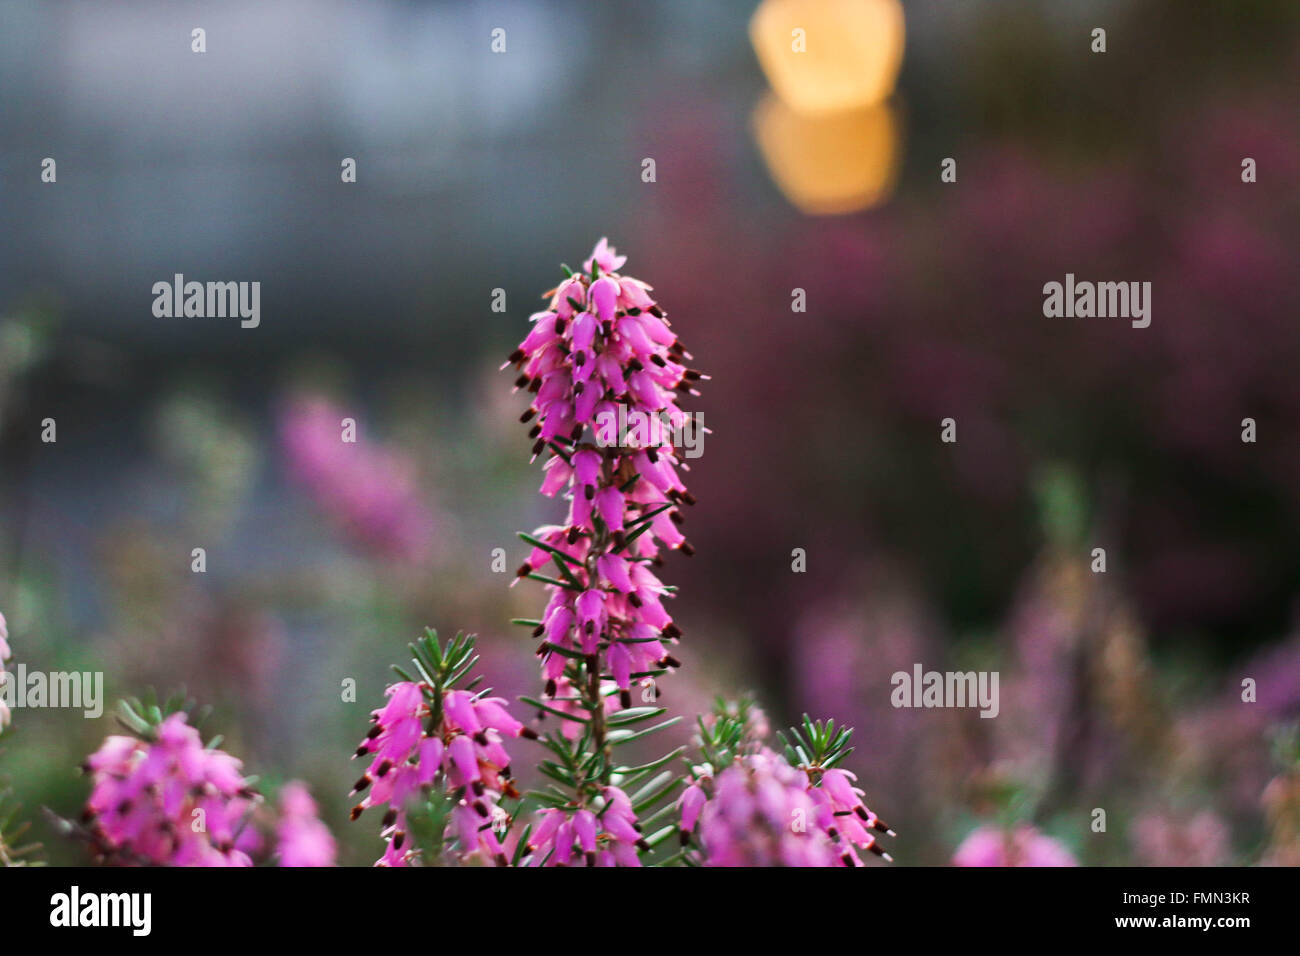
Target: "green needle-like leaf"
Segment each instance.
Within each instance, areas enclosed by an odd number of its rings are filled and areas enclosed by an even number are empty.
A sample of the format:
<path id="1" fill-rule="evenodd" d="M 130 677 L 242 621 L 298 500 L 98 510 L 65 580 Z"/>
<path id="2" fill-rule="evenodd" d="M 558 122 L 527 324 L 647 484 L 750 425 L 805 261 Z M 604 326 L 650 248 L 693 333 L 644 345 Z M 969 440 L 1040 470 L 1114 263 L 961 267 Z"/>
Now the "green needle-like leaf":
<path id="1" fill-rule="evenodd" d="M 518 699 L 529 705 L 564 719 L 585 725 L 590 723 L 589 718 L 582 717 L 559 710 L 531 697 L 522 696 Z"/>
<path id="2" fill-rule="evenodd" d="M 609 718 L 607 722 L 608 726 L 622 726 L 634 724 L 657 716 L 666 712 L 666 708 L 660 707 L 634 707 L 620 711 Z"/>
<path id="3" fill-rule="evenodd" d="M 583 590 L 581 586 L 576 583 L 570 583 L 535 572 L 530 572 L 524 577 L 543 583 L 572 590 Z"/>
<path id="4" fill-rule="evenodd" d="M 623 730 L 613 730 L 606 736 L 610 743 L 616 746 L 623 745 L 644 737 L 678 723 L 682 718 L 674 717 L 662 723 L 649 728 L 634 732 Z"/>
<path id="5" fill-rule="evenodd" d="M 660 844 L 679 829 L 676 825 L 671 825 L 663 828 L 646 838 L 646 842 L 652 849 Z"/>
<path id="6" fill-rule="evenodd" d="M 572 556 L 555 547 L 544 542 L 529 534 L 522 532 L 518 532 L 518 537 L 533 546 L 541 549 L 577 567 L 582 568 L 583 564 L 580 560 Z"/>
<path id="7" fill-rule="evenodd" d="M 659 759 L 635 767 L 616 767 L 613 772 L 624 788 L 638 785 L 645 777 L 664 766 L 687 750 L 683 744 Z"/>

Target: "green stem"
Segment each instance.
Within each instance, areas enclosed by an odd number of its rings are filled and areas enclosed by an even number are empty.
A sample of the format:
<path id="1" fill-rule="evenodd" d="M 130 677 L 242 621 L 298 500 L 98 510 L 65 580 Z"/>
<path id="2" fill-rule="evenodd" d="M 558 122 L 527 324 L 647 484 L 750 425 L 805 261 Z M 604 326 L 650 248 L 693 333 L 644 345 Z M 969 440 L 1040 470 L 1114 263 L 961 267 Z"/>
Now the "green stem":
<path id="1" fill-rule="evenodd" d="M 613 765 L 612 750 L 607 738 L 607 726 L 605 709 L 600 684 L 602 668 L 600 647 L 583 661 L 587 679 L 585 691 L 586 703 L 590 706 L 593 746 L 602 756 L 602 766 L 598 779 L 599 784 L 608 785 Z M 606 553 L 611 542 L 609 533 L 603 522 L 596 517 L 593 522 L 595 531 L 586 561 L 587 580 L 590 587 L 598 582 L 597 559 Z M 608 470 L 608 461 L 604 467 Z"/>

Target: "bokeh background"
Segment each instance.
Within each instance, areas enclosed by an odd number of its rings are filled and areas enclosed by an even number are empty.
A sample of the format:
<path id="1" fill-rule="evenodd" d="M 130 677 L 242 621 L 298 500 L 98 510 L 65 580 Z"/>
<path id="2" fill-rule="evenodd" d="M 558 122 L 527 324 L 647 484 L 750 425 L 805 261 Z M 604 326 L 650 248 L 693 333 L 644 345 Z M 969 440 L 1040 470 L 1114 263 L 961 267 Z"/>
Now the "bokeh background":
<path id="1" fill-rule="evenodd" d="M 308 780 L 349 864 L 369 864 L 383 848 L 373 826 L 346 823 L 352 751 L 390 673 L 422 626 L 478 632 L 490 682 L 509 694 L 536 690 L 531 641 L 507 621 L 540 608 L 540 590 L 491 571 L 493 548 L 523 554 L 514 532 L 557 519 L 559 504 L 539 497 L 508 374 L 498 372 L 544 290 L 606 234 L 656 292 L 711 381 L 695 406 L 713 431 L 691 473 L 693 557 L 670 560 L 685 668 L 662 682 L 666 705 L 689 718 L 716 693 L 756 692 L 778 726 L 806 711 L 857 725 L 856 769 L 870 805 L 900 831 L 890 850 L 901 864 L 944 864 L 974 827 L 1031 823 L 1088 864 L 1300 863 L 1300 786 L 1285 728 L 1299 716 L 1300 346 L 1300 7 L 1288 0 L 907 3 L 901 34 L 875 1 L 729 2 L 132 2 L 9 3 L 0 19 L 0 597 L 16 659 L 34 670 L 103 670 L 108 698 L 185 686 L 269 794 L 289 777 Z M 38 811 L 75 816 L 87 788 L 74 769 L 114 723 L 49 709 L 15 711 L 0 763 L 53 863 L 83 860 Z M 1153 282 L 1153 324 L 1043 318 L 1042 286 L 1065 275 Z M 889 675 L 912 668 L 998 670 L 1002 714 L 892 709 Z M 261 281 L 262 323 L 153 317 L 151 286 L 179 272 L 191 279 Z M 789 15 L 807 23 L 818 80 L 788 75 Z M 359 445 L 338 444 L 338 419 L 358 420 Z M 1106 547 L 1107 573 L 1090 573 L 1091 548 Z M 938 441 L 944 417 L 958 421 L 957 444 Z M 206 29 L 207 53 L 190 52 L 191 28 Z M 40 182 L 42 158 L 57 160 L 57 183 Z M 342 158 L 357 160 L 357 183 L 340 182 Z M 1242 183 L 1242 158 L 1256 159 L 1259 182 Z M 207 572 L 191 573 L 192 548 L 206 548 Z M 1089 830 L 1095 807 L 1108 810 L 1107 833 Z M 957 183 L 939 181 L 945 157 L 957 159 Z M 1107 52 L 1091 52 L 1092 28 L 1107 29 Z M 41 442 L 42 419 L 57 420 L 57 443 Z M 1241 441 L 1242 418 L 1257 420 L 1258 441 Z M 806 549 L 807 572 L 792 573 L 792 549 Z M 346 678 L 358 682 L 357 704 L 340 701 Z"/>

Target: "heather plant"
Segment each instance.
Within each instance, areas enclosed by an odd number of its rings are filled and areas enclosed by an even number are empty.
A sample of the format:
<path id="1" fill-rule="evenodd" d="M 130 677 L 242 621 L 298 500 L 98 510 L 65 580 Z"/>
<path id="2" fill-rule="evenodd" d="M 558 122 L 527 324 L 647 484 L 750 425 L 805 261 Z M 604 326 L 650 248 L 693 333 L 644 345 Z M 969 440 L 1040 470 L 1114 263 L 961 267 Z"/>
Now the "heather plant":
<path id="1" fill-rule="evenodd" d="M 535 727 L 527 725 L 474 674 L 476 639 L 462 634 L 443 642 L 432 629 L 411 645 L 411 669 L 400 668 L 354 757 L 366 764 L 354 788 L 353 820 L 375 808 L 385 849 L 375 865 L 638 866 L 647 864 L 816 866 L 860 865 L 863 851 L 888 859 L 877 838 L 893 832 L 866 807 L 854 776 L 841 766 L 851 752 L 849 728 L 809 719 L 769 746 L 767 720 L 753 702 L 718 703 L 698 724 L 693 753 L 682 746 L 644 761 L 629 747 L 682 720 L 657 704 L 658 678 L 681 665 L 671 652 L 683 635 L 667 605 L 677 590 L 657 576 L 668 552 L 694 553 L 683 532 L 683 509 L 696 503 L 681 477 L 688 467 L 673 442 L 697 423 L 676 403 L 704 380 L 645 282 L 619 273 L 626 260 L 602 239 L 579 272 L 568 270 L 508 363 L 517 369 L 516 389 L 527 393 L 533 459 L 545 456 L 541 494 L 568 502 L 562 522 L 519 535 L 530 548 L 514 579 L 541 582 L 547 598 L 539 617 L 515 620 L 537 638 L 542 691 L 520 701 L 536 713 Z M 117 865 L 242 866 L 273 860 L 284 866 L 331 866 L 336 846 L 304 786 L 286 784 L 275 815 L 238 759 L 202 737 L 183 698 L 125 701 L 119 719 L 129 733 L 110 735 L 84 765 L 92 786 L 81 821 L 62 828 L 87 842 L 96 860 Z M 520 792 L 512 771 L 522 738 L 541 747 L 537 788 Z M 289 431 L 314 449 L 334 411 L 303 410 Z"/>
<path id="2" fill-rule="evenodd" d="M 91 778 L 91 791 L 79 822 L 57 821 L 64 833 L 86 842 L 94 861 L 109 865 L 241 867 L 274 860 L 283 866 L 332 866 L 335 852 L 333 837 L 317 817 L 315 805 L 303 784 L 292 781 L 281 790 L 281 815 L 274 827 L 275 843 L 269 845 L 258 822 L 266 810 L 254 778 L 243 775 L 242 762 L 220 748 L 220 737 L 205 744 L 197 725 L 204 715 L 192 713 L 193 703 L 178 694 L 160 703 L 151 693 L 144 698 L 122 701 L 117 719 L 127 733 L 109 735 L 81 768 Z"/>
<path id="3" fill-rule="evenodd" d="M 93 787 L 81 819 L 93 855 L 107 862 L 125 864 L 217 866 L 251 866 L 246 840 L 247 824 L 260 797 L 242 771 L 242 763 L 213 744 L 206 746 L 177 699 L 163 705 L 123 703 L 121 721 L 132 733 L 108 736 L 98 750 L 87 758 L 83 769 L 90 775 Z"/>
<path id="4" fill-rule="evenodd" d="M 877 841 L 877 834 L 895 833 L 864 805 L 854 775 L 837 766 L 853 749 L 847 745 L 853 730 L 804 717 L 802 726 L 778 735 L 783 748 L 778 752 L 764 743 L 769 731 L 766 718 L 752 701 L 744 699 L 733 705 L 719 698 L 710 717 L 698 719 L 697 760 L 689 768 L 689 784 L 679 801 L 681 842 L 687 847 L 686 860 L 700 866 L 802 866 L 861 865 L 860 849 L 892 861 Z"/>
<path id="5" fill-rule="evenodd" d="M 432 630 L 411 647 L 416 677 L 396 668 L 404 680 L 387 688 L 388 703 L 372 715 L 373 725 L 354 756 L 372 760 L 352 792 L 366 794 L 351 812 L 354 821 L 368 808 L 385 806 L 381 832 L 387 848 L 377 865 L 392 866 L 455 861 L 504 863 L 506 851 L 497 835 L 508 827 L 511 818 L 502 802 L 505 797 L 519 797 L 511 780 L 510 757 L 503 743 L 508 738 L 536 735 L 508 713 L 505 701 L 478 690 L 479 677 L 457 687 L 477 663 L 474 638 L 459 635 L 444 646 Z M 422 842 L 407 838 L 411 825 L 425 836 Z M 410 822 L 407 816 L 416 797 L 421 797 Z"/>
<path id="6" fill-rule="evenodd" d="M 852 775 L 838 766 L 850 753 L 848 729 L 806 720 L 778 752 L 762 743 L 766 723 L 753 705 L 720 706 L 700 725 L 699 751 L 680 768 L 684 747 L 632 764 L 623 749 L 680 721 L 657 703 L 657 679 L 680 664 L 670 651 L 683 635 L 666 604 L 676 591 L 657 576 L 667 551 L 693 552 L 682 531 L 683 509 L 695 503 L 681 476 L 688 468 L 670 439 L 690 424 L 678 401 L 705 380 L 646 283 L 620 272 L 626 260 L 602 239 L 578 272 L 569 269 L 505 366 L 517 370 L 515 388 L 531 397 L 521 421 L 529 425 L 533 459 L 544 457 L 541 494 L 568 501 L 563 521 L 520 536 L 531 548 L 515 579 L 541 582 L 548 598 L 538 618 L 516 620 L 538 639 L 542 694 L 520 699 L 550 725 L 534 730 L 510 714 L 507 703 L 467 677 L 477 661 L 473 639 L 459 635 L 445 645 L 432 630 L 412 646 L 415 674 L 401 669 L 356 756 L 371 761 L 353 791 L 365 794 L 352 815 L 384 805 L 382 865 L 479 863 L 528 866 L 682 864 L 856 865 L 859 849 L 885 856 L 875 835 L 890 832 L 863 804 Z M 544 750 L 536 768 L 545 784 L 522 795 L 514 786 L 507 744 L 519 737 L 535 739 Z M 616 422 L 657 421 L 668 427 L 627 431 Z"/>

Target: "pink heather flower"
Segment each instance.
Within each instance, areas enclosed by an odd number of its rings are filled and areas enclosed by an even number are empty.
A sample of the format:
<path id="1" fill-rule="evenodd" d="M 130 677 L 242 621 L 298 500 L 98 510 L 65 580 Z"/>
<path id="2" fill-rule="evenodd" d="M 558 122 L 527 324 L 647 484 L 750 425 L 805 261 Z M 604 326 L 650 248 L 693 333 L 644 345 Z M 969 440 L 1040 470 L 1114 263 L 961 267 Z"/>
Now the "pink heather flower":
<path id="1" fill-rule="evenodd" d="M 1043 834 L 1031 825 L 1020 824 L 1007 830 L 989 826 L 979 827 L 966 837 L 953 855 L 952 865 L 966 867 L 1070 867 L 1079 865 L 1070 851 L 1058 841 Z"/>
<path id="2" fill-rule="evenodd" d="M 584 272 L 591 273 L 593 263 L 598 264 L 601 272 L 606 275 L 615 272 L 625 264 L 627 257 L 616 255 L 615 250 L 608 244 L 608 240 L 602 237 L 598 242 L 591 256 L 583 262 Z"/>
<path id="3" fill-rule="evenodd" d="M 108 737 L 84 765 L 93 778 L 92 790 L 83 817 L 98 853 L 115 863 L 185 866 L 250 866 L 252 862 L 240 843 L 257 798 L 240 773 L 241 762 L 221 750 L 205 748 L 198 731 L 187 723 L 186 714 L 179 712 L 168 716 L 158 727 L 152 741 L 117 735 Z"/>
<path id="4" fill-rule="evenodd" d="M 366 548 L 386 557 L 420 562 L 428 557 L 434 520 L 421 499 L 413 464 L 401 454 L 358 438 L 355 443 L 342 441 L 342 421 L 348 414 L 323 397 L 298 396 L 290 401 L 280 417 L 280 433 L 291 476 L 306 488 L 319 507 L 337 521 L 344 531 Z"/>
<path id="5" fill-rule="evenodd" d="M 687 787 L 679 799 L 678 808 L 681 814 L 680 827 L 682 833 L 688 836 L 694 833 L 699 816 L 708 798 L 707 793 L 700 784 L 696 783 Z"/>
<path id="6" fill-rule="evenodd" d="M 874 833 L 893 833 L 862 803 L 851 774 L 840 770 L 808 771 L 792 766 L 785 758 L 765 746 L 741 756 L 714 777 L 705 776 L 684 791 L 679 801 L 683 838 L 694 835 L 701 849 L 701 862 L 707 866 L 763 866 L 814 867 L 861 864 L 860 849 L 891 859 L 878 844 Z M 820 776 L 820 785 L 809 778 Z"/>
<path id="7" fill-rule="evenodd" d="M 280 795 L 280 818 L 276 828 L 278 845 L 279 865 L 283 867 L 329 867 L 335 865 L 336 845 L 330 831 L 318 817 L 316 805 L 304 783 L 293 781 L 284 786 Z"/>
<path id="8" fill-rule="evenodd" d="M 602 788 L 600 805 L 596 808 L 563 809 L 555 808 L 541 810 L 536 814 L 528 839 L 523 862 L 524 866 L 641 866 L 638 849 L 650 849 L 641 836 L 641 829 L 628 796 L 619 787 L 607 786 Z"/>
<path id="9" fill-rule="evenodd" d="M 414 861 L 418 851 L 407 842 L 406 807 L 418 791 L 437 785 L 458 796 L 445 836 L 458 842 L 456 854 L 461 861 L 488 860 L 506 866 L 506 855 L 495 828 L 504 811 L 497 808 L 502 795 L 516 795 L 510 777 L 510 758 L 503 745 L 504 739 L 535 734 L 507 712 L 505 699 L 478 697 L 466 691 L 446 691 L 438 703 L 439 724 L 431 726 L 435 710 L 426 685 L 402 681 L 387 688 L 388 704 L 372 713 L 373 727 L 356 752 L 357 757 L 371 755 L 373 759 L 352 792 L 369 791 L 351 813 L 355 821 L 366 808 L 387 804 L 381 833 L 388 845 L 377 866 L 405 866 Z"/>
<path id="10" fill-rule="evenodd" d="M 603 672 L 613 676 L 622 706 L 630 706 L 630 685 L 646 673 L 678 665 L 666 648 L 681 636 L 663 602 L 671 593 L 648 566 L 661 564 L 660 548 L 694 553 L 680 530 L 682 505 L 695 502 L 679 476 L 685 468 L 670 440 L 671 430 L 662 431 L 657 442 L 632 434 L 622 446 L 608 425 L 623 408 L 625 419 L 683 423 L 688 416 L 676 404 L 680 394 L 698 395 L 692 384 L 706 377 L 683 364 L 691 359 L 643 282 L 617 273 L 627 260 L 601 239 L 579 275 L 570 276 L 553 291 L 548 309 L 531 316 L 533 328 L 507 362 L 521 372 L 515 384 L 533 396 L 521 420 L 532 423 L 533 455 L 549 452 L 540 492 L 550 497 L 565 491 L 570 507 L 564 524 L 541 528 L 533 535 L 548 546 L 534 549 L 518 572 L 522 578 L 556 560 L 565 562 L 566 586 L 549 585 L 550 600 L 535 635 L 545 639 L 539 651 L 550 697 L 557 695 L 570 650 L 596 659 Z M 549 548 L 564 553 L 556 559 Z"/>

